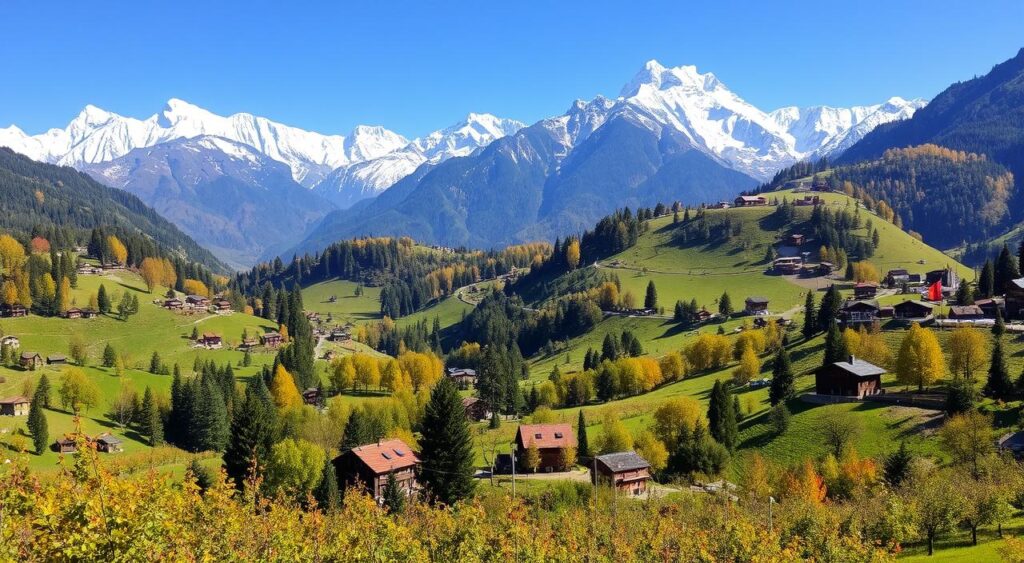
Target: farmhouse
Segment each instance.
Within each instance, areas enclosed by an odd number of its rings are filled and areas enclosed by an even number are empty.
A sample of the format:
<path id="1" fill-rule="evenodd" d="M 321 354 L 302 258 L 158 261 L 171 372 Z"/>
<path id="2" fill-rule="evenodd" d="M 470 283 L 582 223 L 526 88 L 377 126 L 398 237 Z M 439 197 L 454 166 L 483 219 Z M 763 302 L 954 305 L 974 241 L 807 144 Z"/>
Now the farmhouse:
<path id="1" fill-rule="evenodd" d="M 78 319 L 82 317 L 82 310 L 77 308 L 69 308 L 65 313 L 65 318 L 70 319 Z"/>
<path id="2" fill-rule="evenodd" d="M 82 264 L 77 269 L 77 275 L 100 275 L 103 273 L 103 269 L 99 267 L 89 264 Z"/>
<path id="3" fill-rule="evenodd" d="M 341 342 L 350 340 L 351 336 L 348 330 L 338 328 L 331 331 L 328 340 L 337 342 Z"/>
<path id="4" fill-rule="evenodd" d="M 964 306 L 952 306 L 950 309 L 949 318 L 959 320 L 977 320 L 985 318 L 985 314 L 979 306 L 975 305 L 968 305 Z"/>
<path id="5" fill-rule="evenodd" d="M 773 261 L 773 270 L 781 274 L 795 274 L 799 272 L 802 266 L 802 259 L 799 257 L 793 256 L 795 257 L 785 257 L 779 258 Z"/>
<path id="6" fill-rule="evenodd" d="M 763 206 L 768 204 L 767 200 L 762 196 L 743 196 L 741 195 L 734 200 L 735 207 Z"/>
<path id="7" fill-rule="evenodd" d="M 221 336 L 213 333 L 204 333 L 198 341 L 199 344 L 209 349 L 220 349 L 223 344 Z"/>
<path id="8" fill-rule="evenodd" d="M 995 318 L 997 314 L 996 311 L 1000 310 L 1004 317 L 1006 316 L 1005 300 L 1002 298 L 994 297 L 992 298 L 976 300 L 974 304 L 980 308 L 986 318 Z"/>
<path id="9" fill-rule="evenodd" d="M 517 459 L 521 460 L 525 459 L 526 451 L 531 445 L 538 449 L 540 456 L 540 461 L 537 470 L 547 472 L 558 471 L 561 467 L 562 450 L 570 447 L 574 448 L 578 445 L 570 424 L 543 424 L 519 425 L 515 439 Z"/>
<path id="10" fill-rule="evenodd" d="M 67 359 L 65 355 L 61 354 L 52 354 L 47 356 L 46 361 L 47 365 L 63 365 L 67 363 Z"/>
<path id="11" fill-rule="evenodd" d="M 708 321 L 713 318 L 713 314 L 706 309 L 702 307 L 700 311 L 697 312 L 697 319 L 698 323 L 704 323 Z"/>
<path id="12" fill-rule="evenodd" d="M 271 331 L 273 332 L 268 332 L 261 335 L 260 338 L 263 345 L 269 348 L 276 348 L 280 346 L 283 341 L 283 337 L 280 333 Z"/>
<path id="13" fill-rule="evenodd" d="M 214 301 L 213 305 L 218 312 L 228 312 L 232 310 L 230 301 L 226 299 L 221 298 Z"/>
<path id="14" fill-rule="evenodd" d="M 24 396 L 14 396 L 0 400 L 0 415 L 5 416 L 28 416 L 31 400 Z"/>
<path id="15" fill-rule="evenodd" d="M 874 299 L 877 294 L 878 284 L 871 282 L 862 282 L 856 284 L 854 287 L 854 298 L 859 300 L 866 299 Z"/>
<path id="16" fill-rule="evenodd" d="M 826 261 L 821 261 L 818 266 L 818 271 L 819 275 L 826 276 L 832 274 L 835 268 L 833 263 Z"/>
<path id="17" fill-rule="evenodd" d="M 169 310 L 180 310 L 184 307 L 184 303 L 180 299 L 176 298 L 172 298 L 164 301 L 163 307 Z"/>
<path id="18" fill-rule="evenodd" d="M 348 450 L 333 460 L 340 483 L 344 486 L 364 486 L 376 500 L 382 499 L 388 479 L 395 479 L 399 489 L 407 495 L 413 494 L 418 488 L 415 477 L 415 473 L 420 461 L 413 451 L 401 439 L 393 439 L 372 444 L 364 445 Z"/>
<path id="19" fill-rule="evenodd" d="M 909 272 L 905 269 L 893 269 L 888 271 L 884 279 L 885 283 L 891 287 L 894 286 L 898 286 L 904 283 L 908 283 L 910 279 Z"/>
<path id="20" fill-rule="evenodd" d="M 819 395 L 841 396 L 862 398 L 877 394 L 882 392 L 881 376 L 886 373 L 884 369 L 863 360 L 858 359 L 851 355 L 847 361 L 836 362 L 819 368 L 815 371 L 815 391 Z"/>
<path id="21" fill-rule="evenodd" d="M 465 389 L 476 384 L 477 376 L 476 370 L 472 369 L 456 368 L 449 368 L 446 375 L 453 380 L 459 387 Z"/>
<path id="22" fill-rule="evenodd" d="M 643 494 L 647 489 L 647 484 L 652 478 L 650 471 L 650 464 L 634 451 L 626 451 L 600 455 L 595 458 L 593 471 L 591 475 L 593 484 L 605 483 L 613 485 L 616 491 L 634 496 Z"/>
<path id="23" fill-rule="evenodd" d="M 26 369 L 33 370 L 43 366 L 43 359 L 40 354 L 33 352 L 23 352 L 20 357 L 19 364 Z"/>
<path id="24" fill-rule="evenodd" d="M 86 319 L 90 319 L 96 317 L 98 313 L 95 310 L 88 308 L 81 310 L 82 318 Z"/>
<path id="25" fill-rule="evenodd" d="M 302 392 L 303 402 L 308 405 L 315 405 L 319 404 L 321 398 L 321 394 L 318 388 L 312 387 L 314 388 L 307 388 Z"/>
<path id="26" fill-rule="evenodd" d="M 768 314 L 768 307 L 769 301 L 766 297 L 752 296 L 745 299 L 745 312 L 750 315 L 761 315 Z"/>
<path id="27" fill-rule="evenodd" d="M 802 198 L 795 200 L 795 206 L 813 206 L 818 205 L 822 203 L 820 196 L 812 195 L 807 195 Z"/>
<path id="28" fill-rule="evenodd" d="M 210 300 L 204 296 L 194 295 L 190 295 L 186 297 L 185 302 L 188 305 L 194 308 L 207 308 L 210 304 Z"/>
<path id="29" fill-rule="evenodd" d="M 0 306 L 0 316 L 5 317 L 22 317 L 27 316 L 28 310 L 19 304 L 10 305 L 6 304 Z"/>
<path id="30" fill-rule="evenodd" d="M 491 414 L 489 404 L 485 401 L 477 397 L 466 397 L 461 400 L 466 413 L 467 420 L 474 422 L 478 422 L 490 418 Z"/>
<path id="31" fill-rule="evenodd" d="M 924 301 L 914 300 L 908 300 L 894 305 L 894 315 L 896 319 L 911 321 L 923 321 L 931 318 L 935 305 Z"/>
<path id="32" fill-rule="evenodd" d="M 123 452 L 123 441 L 109 433 L 104 433 L 97 437 L 95 441 L 97 450 L 101 452 L 110 453 Z"/>
<path id="33" fill-rule="evenodd" d="M 877 320 L 881 317 L 881 310 L 877 301 L 872 299 L 864 300 L 846 300 L 840 309 L 840 320 L 846 325 L 866 323 L 871 323 Z"/>

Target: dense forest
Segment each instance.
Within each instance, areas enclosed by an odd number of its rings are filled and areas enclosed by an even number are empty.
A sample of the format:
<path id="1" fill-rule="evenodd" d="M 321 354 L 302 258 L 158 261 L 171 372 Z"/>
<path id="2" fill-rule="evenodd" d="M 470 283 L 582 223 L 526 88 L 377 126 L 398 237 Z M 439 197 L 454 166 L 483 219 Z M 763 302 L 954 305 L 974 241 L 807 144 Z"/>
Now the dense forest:
<path id="1" fill-rule="evenodd" d="M 39 163 L 0 146 L 0 229 L 25 239 L 40 236 L 63 248 L 86 244 L 93 229 L 101 228 L 125 242 L 130 251 L 136 249 L 136 255 L 173 256 L 202 264 L 216 271 L 226 271 L 226 267 L 210 253 L 132 194 L 104 186 L 72 168 Z"/>

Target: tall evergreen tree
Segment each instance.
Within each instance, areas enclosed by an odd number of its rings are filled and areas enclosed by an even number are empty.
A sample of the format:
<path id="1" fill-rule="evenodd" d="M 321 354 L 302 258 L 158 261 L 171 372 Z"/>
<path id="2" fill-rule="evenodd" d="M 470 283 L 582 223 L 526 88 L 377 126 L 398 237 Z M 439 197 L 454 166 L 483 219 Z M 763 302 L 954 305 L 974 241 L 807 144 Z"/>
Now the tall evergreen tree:
<path id="1" fill-rule="evenodd" d="M 730 296 L 726 290 L 719 299 L 718 308 L 719 313 L 724 317 L 728 318 L 733 314 L 734 310 Z"/>
<path id="2" fill-rule="evenodd" d="M 825 341 L 823 363 L 823 367 L 846 359 L 845 347 L 837 324 L 834 320 L 829 326 Z"/>
<path id="3" fill-rule="evenodd" d="M 140 417 L 142 434 L 146 437 L 150 445 L 154 447 L 160 445 L 163 440 L 163 431 L 160 413 L 154 397 L 151 388 L 147 386 L 144 392 L 141 408 L 141 413 Z"/>
<path id="4" fill-rule="evenodd" d="M 343 452 L 360 446 L 372 442 L 372 431 L 363 411 L 357 408 L 352 411 L 346 424 L 340 448 Z"/>
<path id="5" fill-rule="evenodd" d="M 821 302 L 817 315 L 818 331 L 824 331 L 829 330 L 830 325 L 834 323 L 842 304 L 842 298 L 835 284 L 832 284 L 826 292 Z"/>
<path id="6" fill-rule="evenodd" d="M 197 451 L 223 451 L 227 444 L 230 428 L 226 403 L 222 396 L 220 389 L 212 379 L 203 377 L 196 384 L 196 406 L 194 410 L 192 423 L 194 446 Z"/>
<path id="7" fill-rule="evenodd" d="M 645 309 L 657 309 L 658 300 L 657 291 L 653 280 L 650 280 L 647 286 L 644 305 Z"/>
<path id="8" fill-rule="evenodd" d="M 818 331 L 815 301 L 813 291 L 808 290 L 806 297 L 804 308 L 804 323 L 802 329 L 802 333 L 805 339 L 811 339 Z"/>
<path id="9" fill-rule="evenodd" d="M 46 449 L 49 440 L 47 419 L 43 410 L 42 399 L 37 391 L 31 402 L 27 423 L 28 428 L 33 441 L 34 450 L 37 455 L 41 455 Z"/>
<path id="10" fill-rule="evenodd" d="M 992 334 L 996 337 L 997 340 L 1001 339 L 1002 335 L 1005 334 L 1006 330 L 1005 324 L 1002 313 L 1001 308 L 997 306 L 994 311 L 996 311 L 994 324 L 991 330 Z"/>
<path id="11" fill-rule="evenodd" d="M 1009 282 L 1020 277 L 1020 272 L 1016 260 L 1012 255 L 1007 244 L 1005 242 L 995 262 L 994 271 L 994 283 L 996 292 L 1002 292 Z"/>
<path id="12" fill-rule="evenodd" d="M 432 391 L 421 426 L 423 435 L 421 441 L 421 468 L 424 484 L 427 490 L 436 500 L 450 505 L 471 495 L 475 487 L 473 461 L 473 443 L 461 398 L 455 385 L 448 379 L 442 379 Z"/>
<path id="13" fill-rule="evenodd" d="M 901 443 L 899 449 L 892 454 L 886 457 L 883 463 L 883 476 L 886 482 L 894 489 L 898 488 L 909 477 L 914 461 L 914 454 L 908 450 L 905 441 Z"/>
<path id="14" fill-rule="evenodd" d="M 39 401 L 44 408 L 50 408 L 52 388 L 47 376 L 44 372 L 40 377 L 36 390 L 34 394 L 33 401 Z"/>
<path id="15" fill-rule="evenodd" d="M 978 289 L 978 293 L 985 298 L 990 298 L 994 295 L 995 291 L 994 267 L 990 259 L 986 259 L 979 276 Z"/>
<path id="16" fill-rule="evenodd" d="M 731 451 L 735 448 L 738 432 L 736 416 L 728 387 L 721 381 L 716 381 L 711 392 L 708 413 L 709 429 L 713 438 Z"/>
<path id="17" fill-rule="evenodd" d="M 97 306 L 101 314 L 109 314 L 112 306 L 111 301 L 103 284 L 100 284 L 97 295 Z"/>
<path id="18" fill-rule="evenodd" d="M 788 352 L 784 346 L 780 346 L 774 359 L 772 371 L 773 375 L 769 392 L 770 404 L 774 406 L 795 396 L 795 378 L 792 369 L 790 358 Z"/>
<path id="19" fill-rule="evenodd" d="M 273 404 L 262 378 L 256 376 L 246 389 L 244 399 L 234 410 L 231 423 L 230 436 L 223 458 L 225 471 L 238 488 L 242 488 L 247 478 L 252 474 L 260 475 L 269 455 L 274 439 L 274 419 Z M 337 483 L 335 479 L 334 487 L 337 494 Z M 331 467 L 333 473 L 333 467 L 329 462 L 326 467 Z M 261 393 L 259 387 L 262 387 L 265 394 Z M 318 497 L 322 506 L 324 500 Z"/>
<path id="20" fill-rule="evenodd" d="M 614 338 L 613 338 L 610 333 L 605 335 L 602 345 L 601 361 L 607 360 L 614 361 L 619 357 L 619 348 Z"/>
<path id="21" fill-rule="evenodd" d="M 383 503 L 390 514 L 399 514 L 404 511 L 406 496 L 399 487 L 394 472 L 388 474 L 388 478 L 383 493 Z"/>
<path id="22" fill-rule="evenodd" d="M 991 363 L 986 384 L 984 390 L 985 394 L 990 397 L 1002 400 L 1007 400 L 1011 398 L 1013 390 L 1013 385 L 1011 381 L 1005 361 L 1002 340 L 1002 339 L 996 336 L 991 356 Z"/>
<path id="23" fill-rule="evenodd" d="M 578 415 L 577 430 L 577 443 L 578 441 L 577 453 L 578 457 L 583 458 L 590 457 L 589 443 L 587 435 L 587 428 L 583 409 L 581 408 Z"/>
<path id="24" fill-rule="evenodd" d="M 325 512 L 333 512 L 340 508 L 341 502 L 341 495 L 334 464 L 329 460 L 324 465 L 320 481 L 314 490 L 313 495 L 320 509 Z"/>

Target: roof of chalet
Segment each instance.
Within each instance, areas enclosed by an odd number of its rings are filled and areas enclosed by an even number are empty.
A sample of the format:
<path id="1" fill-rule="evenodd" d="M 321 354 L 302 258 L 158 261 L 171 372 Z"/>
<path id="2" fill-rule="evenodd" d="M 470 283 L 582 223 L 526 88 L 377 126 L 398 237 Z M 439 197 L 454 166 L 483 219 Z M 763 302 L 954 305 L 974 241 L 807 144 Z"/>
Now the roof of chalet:
<path id="1" fill-rule="evenodd" d="M 976 304 L 974 305 L 966 305 L 960 306 L 961 305 L 950 306 L 950 313 L 959 316 L 966 316 L 975 315 L 980 316 L 984 314 L 981 308 Z"/>
<path id="2" fill-rule="evenodd" d="M 880 310 L 879 302 L 875 299 L 864 299 L 860 300 L 850 299 L 846 299 L 841 307 L 841 310 L 847 310 L 859 306 L 867 306 L 877 310 Z"/>
<path id="3" fill-rule="evenodd" d="M 21 359 L 26 360 L 32 359 L 37 357 L 41 358 L 40 354 L 35 352 L 30 352 L 26 351 L 21 354 Z"/>
<path id="4" fill-rule="evenodd" d="M 350 452 L 354 455 L 373 472 L 378 475 L 388 473 L 392 471 L 417 465 L 420 461 L 413 451 L 400 439 L 392 439 L 372 444 L 364 445 L 354 448 Z"/>
<path id="5" fill-rule="evenodd" d="M 649 468 L 650 464 L 642 457 L 634 451 L 618 452 L 597 456 L 597 461 L 604 465 L 613 472 L 621 472 Z"/>
<path id="6" fill-rule="evenodd" d="M 931 310 L 937 305 L 924 301 L 911 299 L 896 304 L 893 308 L 910 307 L 922 307 Z"/>
<path id="7" fill-rule="evenodd" d="M 848 361 L 835 362 L 830 365 L 858 377 L 866 377 L 885 374 L 886 370 L 871 363 L 852 356 Z"/>
<path id="8" fill-rule="evenodd" d="M 12 396 L 0 400 L 0 404 L 26 404 L 31 402 L 30 398 L 23 396 Z"/>
<path id="9" fill-rule="evenodd" d="M 516 437 L 516 443 L 525 448 L 535 444 L 537 448 L 553 448 L 574 447 L 578 444 L 571 425 L 564 423 L 557 424 L 524 424 L 519 426 Z"/>
<path id="10" fill-rule="evenodd" d="M 769 303 L 768 298 L 759 296 L 750 296 L 745 299 L 745 303 L 758 304 L 765 304 Z"/>

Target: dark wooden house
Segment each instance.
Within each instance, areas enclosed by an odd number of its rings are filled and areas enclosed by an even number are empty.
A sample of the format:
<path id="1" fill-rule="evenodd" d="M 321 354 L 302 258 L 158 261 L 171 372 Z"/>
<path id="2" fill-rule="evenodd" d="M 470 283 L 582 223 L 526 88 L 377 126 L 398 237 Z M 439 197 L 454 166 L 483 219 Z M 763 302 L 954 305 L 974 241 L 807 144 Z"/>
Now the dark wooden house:
<path id="1" fill-rule="evenodd" d="M 919 321 L 931 318 L 935 305 L 924 301 L 916 300 L 907 300 L 893 306 L 894 318 L 911 321 Z"/>
<path id="2" fill-rule="evenodd" d="M 344 452 L 333 461 L 341 486 L 364 486 L 375 499 L 381 500 L 388 480 L 394 478 L 400 490 L 409 496 L 417 491 L 416 470 L 420 462 L 417 456 L 402 440 L 393 439 L 371 444 L 363 445 Z"/>
<path id="3" fill-rule="evenodd" d="M 277 332 L 267 332 L 260 336 L 263 345 L 269 348 L 276 348 L 280 346 L 283 342 L 283 338 L 281 334 Z"/>
<path id="4" fill-rule="evenodd" d="M 600 483 L 611 484 L 618 492 L 633 496 L 641 495 L 646 492 L 648 483 L 652 478 L 650 471 L 650 464 L 634 451 L 627 451 L 600 455 L 595 458 L 592 470 L 592 483 L 596 485 Z"/>
<path id="5" fill-rule="evenodd" d="M 97 437 L 95 441 L 97 450 L 101 452 L 110 453 L 117 453 L 123 451 L 123 441 L 119 438 L 109 433 L 104 433 Z"/>
<path id="6" fill-rule="evenodd" d="M 949 318 L 959 320 L 975 320 L 984 319 L 985 317 L 984 311 L 977 305 L 955 305 L 950 307 Z"/>
<path id="7" fill-rule="evenodd" d="M 844 325 L 854 325 L 866 323 L 871 323 L 881 318 L 881 309 L 877 301 L 873 299 L 866 299 L 864 300 L 848 300 L 844 302 L 840 309 L 840 319 Z"/>
<path id="8" fill-rule="evenodd" d="M 33 370 L 43 366 L 43 359 L 40 354 L 33 352 L 24 352 L 20 355 L 19 364 L 23 367 L 30 370 Z"/>
<path id="9" fill-rule="evenodd" d="M 466 397 L 461 400 L 466 413 L 467 420 L 474 422 L 485 420 L 491 417 L 491 410 L 489 404 L 485 401 L 477 397 Z"/>
<path id="10" fill-rule="evenodd" d="M 52 354 L 47 356 L 46 361 L 47 365 L 65 365 L 67 362 L 67 357 L 62 354 Z"/>
<path id="11" fill-rule="evenodd" d="M 571 425 L 562 423 L 560 424 L 528 424 L 520 425 L 515 438 L 516 452 L 517 459 L 521 462 L 525 459 L 526 451 L 529 447 L 534 446 L 538 449 L 540 456 L 538 471 L 552 472 L 560 470 L 562 465 L 562 451 L 568 447 L 577 448 L 577 441 Z"/>
<path id="12" fill-rule="evenodd" d="M 855 284 L 854 288 L 854 298 L 859 300 L 866 299 L 874 299 L 877 294 L 878 285 L 876 283 L 868 282 L 863 282 Z"/>
<path id="13" fill-rule="evenodd" d="M 745 312 L 750 315 L 762 315 L 768 313 L 769 300 L 766 297 L 752 296 L 745 299 Z"/>
<path id="14" fill-rule="evenodd" d="M 886 373 L 884 369 L 850 355 L 847 361 L 836 362 L 819 368 L 815 371 L 815 390 L 818 395 L 853 397 L 862 398 L 883 392 L 881 377 Z"/>
<path id="15" fill-rule="evenodd" d="M 762 196 L 738 196 L 734 201 L 735 207 L 765 206 L 769 203 L 766 198 Z"/>

